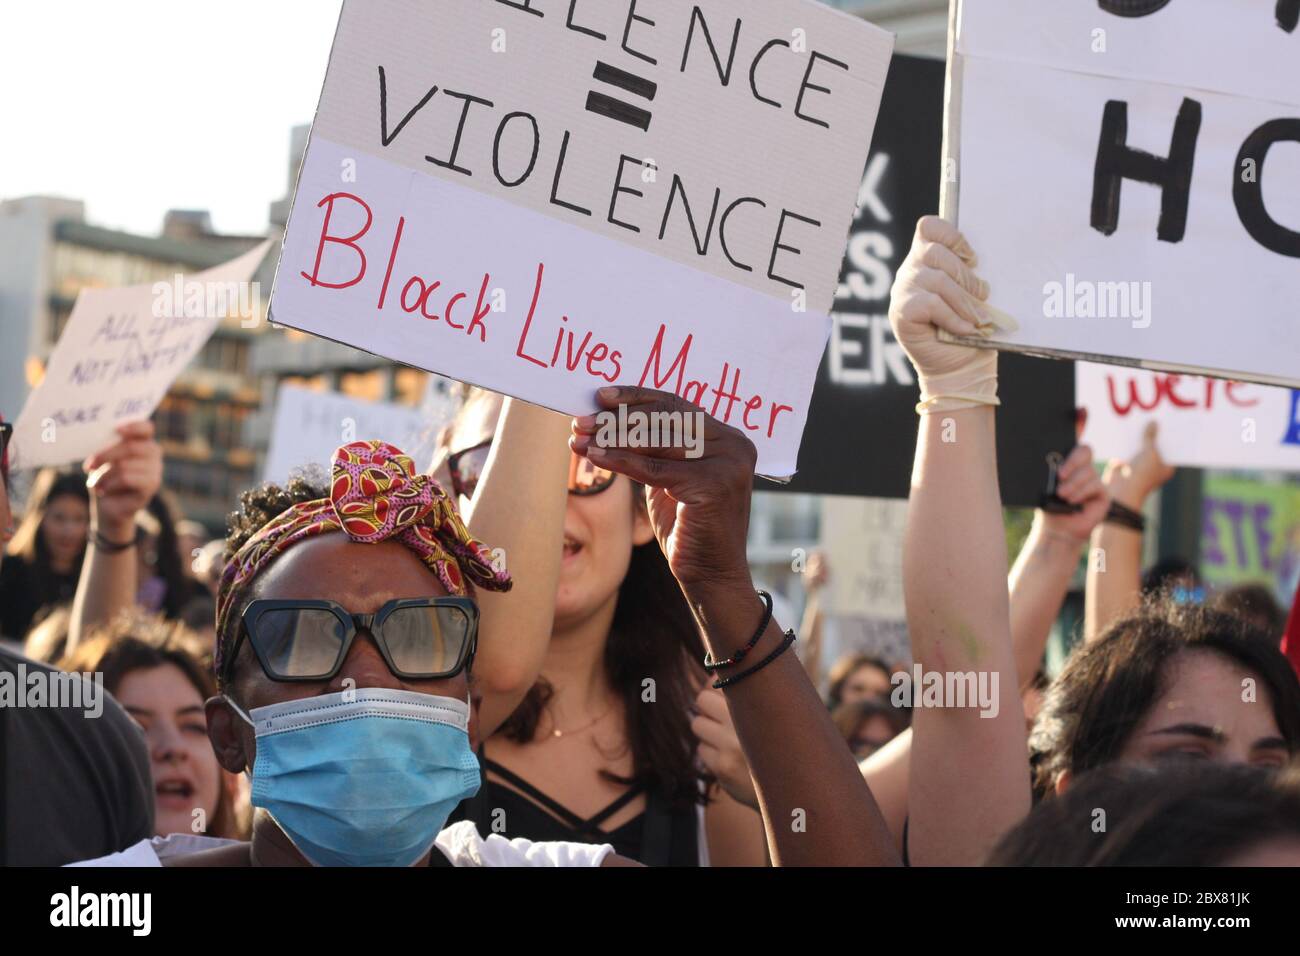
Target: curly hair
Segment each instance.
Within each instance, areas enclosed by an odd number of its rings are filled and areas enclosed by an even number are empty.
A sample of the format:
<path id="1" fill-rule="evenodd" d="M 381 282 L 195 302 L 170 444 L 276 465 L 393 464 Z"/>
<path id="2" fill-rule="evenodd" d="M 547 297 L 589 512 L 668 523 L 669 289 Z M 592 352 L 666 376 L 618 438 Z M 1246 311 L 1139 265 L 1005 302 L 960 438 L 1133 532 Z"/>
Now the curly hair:
<path id="1" fill-rule="evenodd" d="M 225 541 L 224 560 L 228 561 L 264 526 L 294 505 L 327 497 L 329 493 L 328 479 L 318 466 L 312 466 L 293 474 L 284 486 L 269 482 L 243 492 L 240 498 L 239 509 L 230 513 L 227 519 L 227 535 Z"/>
<path id="2" fill-rule="evenodd" d="M 328 481 L 319 467 L 313 466 L 294 473 L 284 486 L 269 482 L 245 491 L 240 496 L 239 509 L 230 513 L 227 518 L 227 531 L 223 558 L 228 563 L 249 540 L 271 521 L 296 504 L 313 501 L 328 497 Z M 237 621 L 245 608 L 252 600 L 253 588 L 244 588 L 229 618 Z M 216 679 L 221 690 L 227 689 L 219 673 Z M 219 646 L 224 634 L 217 632 L 214 647 Z"/>

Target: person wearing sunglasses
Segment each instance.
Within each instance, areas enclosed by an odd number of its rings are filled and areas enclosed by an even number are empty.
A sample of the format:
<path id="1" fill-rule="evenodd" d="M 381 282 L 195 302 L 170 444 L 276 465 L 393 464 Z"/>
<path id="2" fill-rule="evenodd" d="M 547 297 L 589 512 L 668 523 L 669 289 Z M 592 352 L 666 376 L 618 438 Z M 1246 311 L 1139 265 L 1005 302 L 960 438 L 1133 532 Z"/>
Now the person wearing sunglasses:
<path id="1" fill-rule="evenodd" d="M 256 809 L 251 841 L 213 843 L 191 837 L 153 842 L 99 864 L 157 863 L 198 866 L 291 865 L 347 866 L 620 865 L 610 847 L 575 846 L 480 838 L 471 825 L 445 828 L 449 811 L 479 788 L 470 689 L 478 635 L 476 590 L 509 591 L 512 578 L 492 565 L 490 549 L 470 536 L 448 495 L 431 477 L 416 474 L 410 458 L 383 442 L 354 442 L 335 451 L 328 491 L 299 478 L 286 489 L 269 486 L 245 495 L 242 514 L 235 516 L 218 598 L 215 668 L 219 693 L 205 704 L 209 738 L 221 764 L 232 772 L 251 772 L 251 802 Z"/>
<path id="2" fill-rule="evenodd" d="M 495 733 L 485 726 L 479 757 L 484 770 L 483 788 L 453 814 L 453 819 L 473 821 L 481 834 L 497 832 L 528 839 L 611 843 L 619 853 L 650 865 L 762 865 L 766 859 L 760 815 L 722 791 L 700 763 L 703 745 L 695 736 L 700 693 L 721 696 L 705 687 L 700 635 L 684 598 L 653 535 L 642 486 L 569 451 L 567 418 L 563 437 L 551 435 L 539 421 L 536 435 L 509 431 L 512 401 L 479 389 L 469 390 L 455 424 L 444 434 L 434 473 L 445 476 L 476 534 L 484 521 L 496 521 L 516 537 L 516 548 L 532 548 L 528 574 L 551 578 L 550 594 L 508 595 L 517 620 L 550 622 L 526 697 Z M 503 462 L 522 453 L 551 455 L 553 448 L 537 448 L 543 434 L 564 456 L 559 475 L 548 460 L 544 470 L 523 465 L 504 471 Z M 504 526 L 504 513 L 526 496 L 540 502 L 514 530 Z M 501 662 L 484 662 L 477 672 L 485 683 L 496 681 Z"/>

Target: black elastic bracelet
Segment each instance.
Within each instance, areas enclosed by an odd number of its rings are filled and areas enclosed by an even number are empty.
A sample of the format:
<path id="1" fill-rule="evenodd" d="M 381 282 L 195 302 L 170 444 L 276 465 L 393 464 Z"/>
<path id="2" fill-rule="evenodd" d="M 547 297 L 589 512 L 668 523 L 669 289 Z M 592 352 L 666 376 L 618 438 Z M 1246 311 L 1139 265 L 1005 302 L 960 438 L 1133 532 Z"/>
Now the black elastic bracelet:
<path id="1" fill-rule="evenodd" d="M 780 656 L 794 643 L 796 636 L 793 628 L 786 632 L 781 645 L 752 668 L 737 674 L 717 680 L 712 685 L 714 689 L 721 689 L 734 684 L 747 677 L 761 670 Z"/>
<path id="2" fill-rule="evenodd" d="M 135 546 L 136 542 L 135 537 L 124 543 L 114 542 L 107 538 L 97 529 L 93 529 L 88 537 L 90 541 L 99 552 L 107 554 L 115 554 L 123 552 Z"/>
<path id="3" fill-rule="evenodd" d="M 1140 532 L 1144 532 L 1146 527 L 1146 520 L 1144 515 L 1117 502 L 1112 501 L 1104 521 L 1122 526 Z"/>
<path id="4" fill-rule="evenodd" d="M 773 601 L 771 595 L 763 590 L 758 590 L 758 594 L 763 600 L 765 604 L 765 612 L 758 628 L 751 639 L 740 649 L 728 659 L 721 661 L 713 661 L 710 654 L 706 653 L 703 663 L 704 669 L 710 673 L 723 667 L 733 666 L 741 662 L 759 641 L 766 630 L 771 620 L 773 612 Z"/>

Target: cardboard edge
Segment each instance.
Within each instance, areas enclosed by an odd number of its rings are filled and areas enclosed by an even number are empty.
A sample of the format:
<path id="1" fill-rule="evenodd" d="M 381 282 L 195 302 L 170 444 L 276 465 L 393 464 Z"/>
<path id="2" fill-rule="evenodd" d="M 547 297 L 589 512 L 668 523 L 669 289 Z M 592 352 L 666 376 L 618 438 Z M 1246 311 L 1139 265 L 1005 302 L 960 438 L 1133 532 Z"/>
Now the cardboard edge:
<path id="1" fill-rule="evenodd" d="M 267 307 L 267 325 L 276 325 L 273 314 L 282 266 L 284 261 L 284 252 L 296 208 L 302 176 L 316 131 L 316 121 L 319 116 L 329 78 L 330 66 L 333 62 L 347 8 L 353 0 L 343 0 L 331 43 L 316 109 L 295 177 L 288 215 L 280 242 L 270 296 Z"/>

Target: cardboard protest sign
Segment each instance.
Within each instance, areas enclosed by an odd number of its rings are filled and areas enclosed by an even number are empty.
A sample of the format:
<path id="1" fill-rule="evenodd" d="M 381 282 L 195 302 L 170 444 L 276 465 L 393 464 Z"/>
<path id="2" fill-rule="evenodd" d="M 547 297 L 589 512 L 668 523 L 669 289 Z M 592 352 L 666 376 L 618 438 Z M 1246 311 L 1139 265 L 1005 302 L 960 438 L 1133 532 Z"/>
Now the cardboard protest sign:
<path id="1" fill-rule="evenodd" d="M 239 314 L 253 321 L 260 320 L 257 283 L 249 283 L 271 246 L 270 240 L 224 264 L 196 274 L 178 275 L 168 281 L 121 288 L 85 289 L 80 293 L 39 386 L 32 393 L 14 425 L 15 467 L 25 468 L 61 465 L 78 462 L 112 441 L 116 425 L 149 418 L 175 380 L 226 317 Z"/>
<path id="2" fill-rule="evenodd" d="M 616 382 L 672 390 L 747 433 L 759 449 L 759 472 L 780 477 L 793 472 L 813 378 L 826 341 L 837 273 L 892 47 L 892 38 L 877 27 L 807 0 L 634 1 L 345 0 L 311 140 L 302 166 L 271 306 L 274 321 L 568 413 L 592 412 L 596 388 Z"/>
<path id="3" fill-rule="evenodd" d="M 980 271 L 992 286 L 992 304 L 1014 317 L 1020 329 L 993 337 L 998 347 L 1283 385 L 1300 385 L 1300 340 L 1296 302 L 1300 265 L 1300 41 L 1294 0 L 1277 3 L 1215 0 L 956 0 L 948 118 L 948 151 L 955 179 L 946 208 L 980 254 Z"/>
<path id="4" fill-rule="evenodd" d="M 897 271 L 909 251 L 918 218 L 938 211 L 941 169 L 944 63 L 900 55 L 891 64 L 872 147 L 862 181 L 859 206 L 851 229 L 833 313 L 833 331 L 819 371 L 796 475 L 781 491 L 897 498 L 908 497 L 917 430 L 917 386 L 911 365 L 893 337 L 888 320 L 889 294 Z M 999 474 L 1005 504 L 1035 506 L 1047 483 L 1047 454 L 1068 451 L 1074 443 L 1074 387 L 1072 365 L 1004 353 L 999 362 L 1001 405 L 997 410 Z"/>
<path id="5" fill-rule="evenodd" d="M 1180 466 L 1233 469 L 1287 470 L 1300 472 L 1300 391 L 1256 384 L 1079 362 L 1076 368 L 1077 403 L 1089 413 L 1083 439 L 1091 444 L 1098 458 L 1130 458 L 1140 450 L 1147 422 L 1154 420 L 1159 424 L 1158 446 L 1165 461 Z"/>
<path id="6" fill-rule="evenodd" d="M 1271 585 L 1278 600 L 1285 608 L 1291 602 L 1300 578 L 1300 485 L 1268 483 L 1224 475 L 1210 474 L 1205 479 L 1202 501 L 1203 520 L 1200 551 L 1202 575 L 1207 583 L 1220 588 L 1237 584 L 1266 582 Z"/>
<path id="7" fill-rule="evenodd" d="M 282 383 L 277 394 L 275 415 L 263 473 L 263 481 L 282 483 L 296 470 L 313 465 L 326 470 L 332 454 L 339 446 L 357 440 L 381 440 L 397 446 L 423 467 L 432 453 L 440 423 L 430 421 L 420 409 L 388 403 L 363 401 L 337 392 L 318 391 Z"/>

